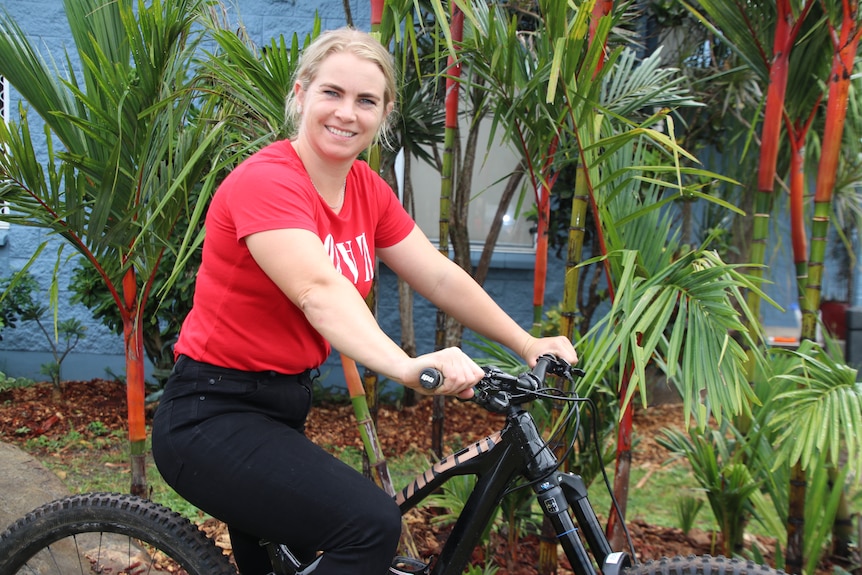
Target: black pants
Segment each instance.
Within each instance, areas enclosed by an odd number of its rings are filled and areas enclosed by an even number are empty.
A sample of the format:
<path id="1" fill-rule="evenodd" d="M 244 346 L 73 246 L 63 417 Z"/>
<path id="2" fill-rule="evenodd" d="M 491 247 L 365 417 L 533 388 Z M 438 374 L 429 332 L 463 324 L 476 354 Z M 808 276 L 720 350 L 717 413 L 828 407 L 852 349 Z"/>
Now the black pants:
<path id="1" fill-rule="evenodd" d="M 314 575 L 385 575 L 395 552 L 401 530 L 400 510 L 391 498 L 378 486 L 313 443 L 302 433 L 311 402 L 311 379 L 308 374 L 284 375 L 271 372 L 249 373 L 212 366 L 181 356 L 173 371 L 153 421 L 153 457 L 166 482 L 192 504 L 228 524 L 235 557 L 242 575 L 263 575 L 271 571 L 267 553 L 258 543 L 262 539 L 284 543 L 304 559 L 312 559 L 319 550 L 324 553 Z"/>

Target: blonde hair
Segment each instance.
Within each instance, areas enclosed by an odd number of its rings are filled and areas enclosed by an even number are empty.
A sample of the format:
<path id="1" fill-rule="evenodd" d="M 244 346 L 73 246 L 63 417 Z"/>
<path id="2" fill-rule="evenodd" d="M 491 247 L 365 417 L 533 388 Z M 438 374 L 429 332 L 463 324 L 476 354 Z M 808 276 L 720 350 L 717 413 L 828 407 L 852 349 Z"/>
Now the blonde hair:
<path id="1" fill-rule="evenodd" d="M 323 61 L 332 54 L 348 52 L 377 65 L 384 77 L 385 84 L 383 105 L 385 111 L 396 99 L 396 72 L 392 57 L 385 47 L 372 35 L 349 27 L 345 27 L 323 32 L 303 50 L 298 68 L 295 73 L 293 84 L 299 83 L 305 91 L 316 77 Z M 291 88 L 286 99 L 286 119 L 292 127 L 294 137 L 301 117 L 295 91 Z M 379 130 L 378 137 L 382 136 L 389 129 L 391 114 L 387 114 L 384 118 Z"/>

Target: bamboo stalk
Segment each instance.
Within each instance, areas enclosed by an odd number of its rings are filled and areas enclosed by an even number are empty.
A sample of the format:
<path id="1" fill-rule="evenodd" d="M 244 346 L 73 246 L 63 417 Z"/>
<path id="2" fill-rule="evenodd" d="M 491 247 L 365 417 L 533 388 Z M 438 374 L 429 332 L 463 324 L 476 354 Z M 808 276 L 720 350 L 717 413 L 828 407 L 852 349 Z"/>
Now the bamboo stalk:
<path id="1" fill-rule="evenodd" d="M 121 312 L 123 318 L 126 367 L 126 386 L 131 475 L 130 493 L 142 497 L 148 496 L 146 473 L 146 440 L 147 436 L 145 418 L 145 382 L 143 336 L 143 324 L 140 320 L 138 310 L 137 278 L 134 268 L 129 267 L 122 280 L 123 298 L 123 308 Z"/>
<path id="2" fill-rule="evenodd" d="M 534 335 L 540 335 L 547 280 L 548 250 L 549 244 L 550 196 L 553 185 L 556 180 L 557 174 L 551 176 L 550 172 L 559 140 L 556 136 L 552 141 L 546 154 L 544 163 L 540 174 L 531 176 L 536 191 L 537 213 L 536 249 L 534 273 L 533 310 L 533 327 Z"/>
<path id="3" fill-rule="evenodd" d="M 372 417 L 368 406 L 362 381 L 355 361 L 341 353 L 342 365 L 360 436 L 364 446 L 373 478 L 378 485 L 392 497 L 396 493 L 390 475 L 386 458 L 383 453 Z M 418 557 L 418 551 L 411 533 L 402 521 L 402 531 L 400 543 L 400 553 L 413 557 Z"/>
<path id="4" fill-rule="evenodd" d="M 833 39 L 834 53 L 830 77 L 822 148 L 816 182 L 812 228 L 811 252 L 808 265 L 809 273 L 804 293 L 802 337 L 808 339 L 816 338 L 817 315 L 820 305 L 824 265 L 832 202 L 845 125 L 851 77 L 862 28 L 858 20 L 858 3 L 844 0 L 842 4 L 842 19 L 840 31 L 831 30 Z M 846 504 L 842 503 L 841 507 L 845 512 L 843 516 L 838 516 L 833 527 L 833 550 L 839 554 L 847 555 L 851 543 L 852 529 L 848 529 L 849 516 L 846 512 Z M 793 470 L 794 478 L 804 475 L 801 467 L 798 463 Z M 799 534 L 803 529 L 799 528 L 793 533 L 794 541 L 799 538 L 799 549 L 802 543 Z M 790 550 L 790 534 L 788 534 L 788 554 Z M 801 565 L 803 556 L 798 557 Z"/>
<path id="5" fill-rule="evenodd" d="M 458 134 L 458 123 L 460 84 L 461 66 L 455 54 L 449 54 L 447 62 L 447 73 L 445 99 L 445 125 L 443 162 L 441 181 L 439 232 L 439 250 L 445 257 L 449 258 L 449 225 L 451 214 L 451 202 L 455 169 L 455 159 L 456 141 Z M 437 457 L 443 457 L 443 441 L 445 414 L 445 397 L 435 395 L 433 399 L 431 448 Z M 451 3 L 450 33 L 455 47 L 463 40 L 464 14 L 455 3 Z M 436 318 L 435 341 L 435 349 L 442 349 L 447 345 L 446 328 L 447 323 L 445 313 L 438 309 Z"/>

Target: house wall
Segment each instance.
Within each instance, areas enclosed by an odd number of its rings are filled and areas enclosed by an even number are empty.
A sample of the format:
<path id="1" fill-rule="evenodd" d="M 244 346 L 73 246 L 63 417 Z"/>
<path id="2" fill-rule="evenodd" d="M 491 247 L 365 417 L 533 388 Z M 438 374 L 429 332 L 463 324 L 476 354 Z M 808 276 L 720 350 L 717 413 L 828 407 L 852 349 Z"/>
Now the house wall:
<path id="1" fill-rule="evenodd" d="M 70 305 L 68 287 L 73 265 L 66 259 L 74 256 L 68 246 L 64 249 L 58 266 L 58 250 L 63 244 L 57 240 L 50 240 L 50 247 L 44 250 L 31 269 L 42 287 L 41 299 L 46 303 L 55 268 L 59 270 L 60 303 L 59 319 L 75 317 L 88 326 L 87 335 L 64 362 L 62 376 L 66 379 L 90 379 L 96 377 L 112 377 L 125 371 L 122 338 L 92 319 L 88 308 Z M 323 29 L 343 26 L 345 21 L 342 1 L 328 0 L 316 3 L 285 0 L 238 0 L 232 4 L 231 16 L 240 15 L 253 41 L 261 45 L 280 34 L 290 37 L 294 31 L 303 32 L 311 28 L 316 10 L 320 14 Z M 15 19 L 48 61 L 64 62 L 63 49 L 74 49 L 61 0 L 4 0 L 4 7 Z M 500 253 L 495 256 L 495 265 L 486 284 L 489 292 L 524 326 L 530 326 L 532 315 L 532 255 L 523 253 Z M 0 332 L 0 371 L 9 376 L 43 380 L 47 377 L 40 372 L 40 366 L 52 359 L 46 336 L 30 323 Z M 0 277 L 7 277 L 24 267 L 47 237 L 44 231 L 16 226 L 11 229 L 0 247 Z M 400 336 L 396 280 L 392 273 L 384 268 L 380 271 L 378 311 L 381 325 L 396 341 Z M 426 301 L 418 297 L 415 312 L 420 353 L 433 350 L 435 318 L 434 308 Z M 483 165 L 476 175 L 477 185 L 484 189 L 512 164 L 507 156 Z M 552 306 L 562 293 L 562 260 L 550 264 L 548 294 Z M 339 363 L 336 355 L 320 369 L 326 385 L 344 385 Z M 353 0 L 350 4 L 355 25 L 368 30 L 370 2 Z M 439 184 L 420 167 L 414 182 L 428 182 L 425 189 L 435 197 L 439 192 Z M 439 218 L 428 210 L 436 210 L 436 201 L 422 209 L 422 218 L 434 222 Z M 18 103 L 16 92 L 11 89 L 13 117 Z"/>

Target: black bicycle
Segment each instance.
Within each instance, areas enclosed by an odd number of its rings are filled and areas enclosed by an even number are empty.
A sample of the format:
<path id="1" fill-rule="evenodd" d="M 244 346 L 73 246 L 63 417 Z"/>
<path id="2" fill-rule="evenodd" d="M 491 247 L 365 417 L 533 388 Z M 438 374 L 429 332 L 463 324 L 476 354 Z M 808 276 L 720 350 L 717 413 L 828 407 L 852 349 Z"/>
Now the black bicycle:
<path id="1" fill-rule="evenodd" d="M 462 575 L 503 497 L 514 489 L 531 488 L 544 515 L 548 518 L 576 575 L 714 575 L 774 575 L 783 572 L 742 559 L 706 556 L 666 558 L 636 565 L 632 554 L 612 550 L 587 496 L 586 484 L 578 474 L 561 471 L 561 460 L 538 430 L 534 418 L 524 405 L 538 399 L 573 402 L 566 415 L 576 422 L 583 399 L 545 385 L 548 374 L 570 381 L 583 372 L 553 357 L 544 355 L 532 370 L 515 377 L 490 366 L 475 388 L 474 402 L 491 411 L 506 414 L 503 429 L 436 463 L 394 496 L 403 513 L 407 513 L 454 476 L 474 475 L 477 482 L 440 553 L 426 562 L 417 558 L 395 557 L 390 573 L 398 575 Z M 70 496 L 45 505 L 21 518 L 0 535 L 0 575 L 97 573 L 126 574 L 162 573 L 197 575 L 236 575 L 226 557 L 202 531 L 180 515 L 156 503 L 129 495 L 97 493 Z M 312 575 L 317 562 L 302 564 L 285 544 L 262 542 L 269 549 L 274 575 Z M 423 373 L 422 384 L 431 389 L 440 383 L 439 372 Z"/>

